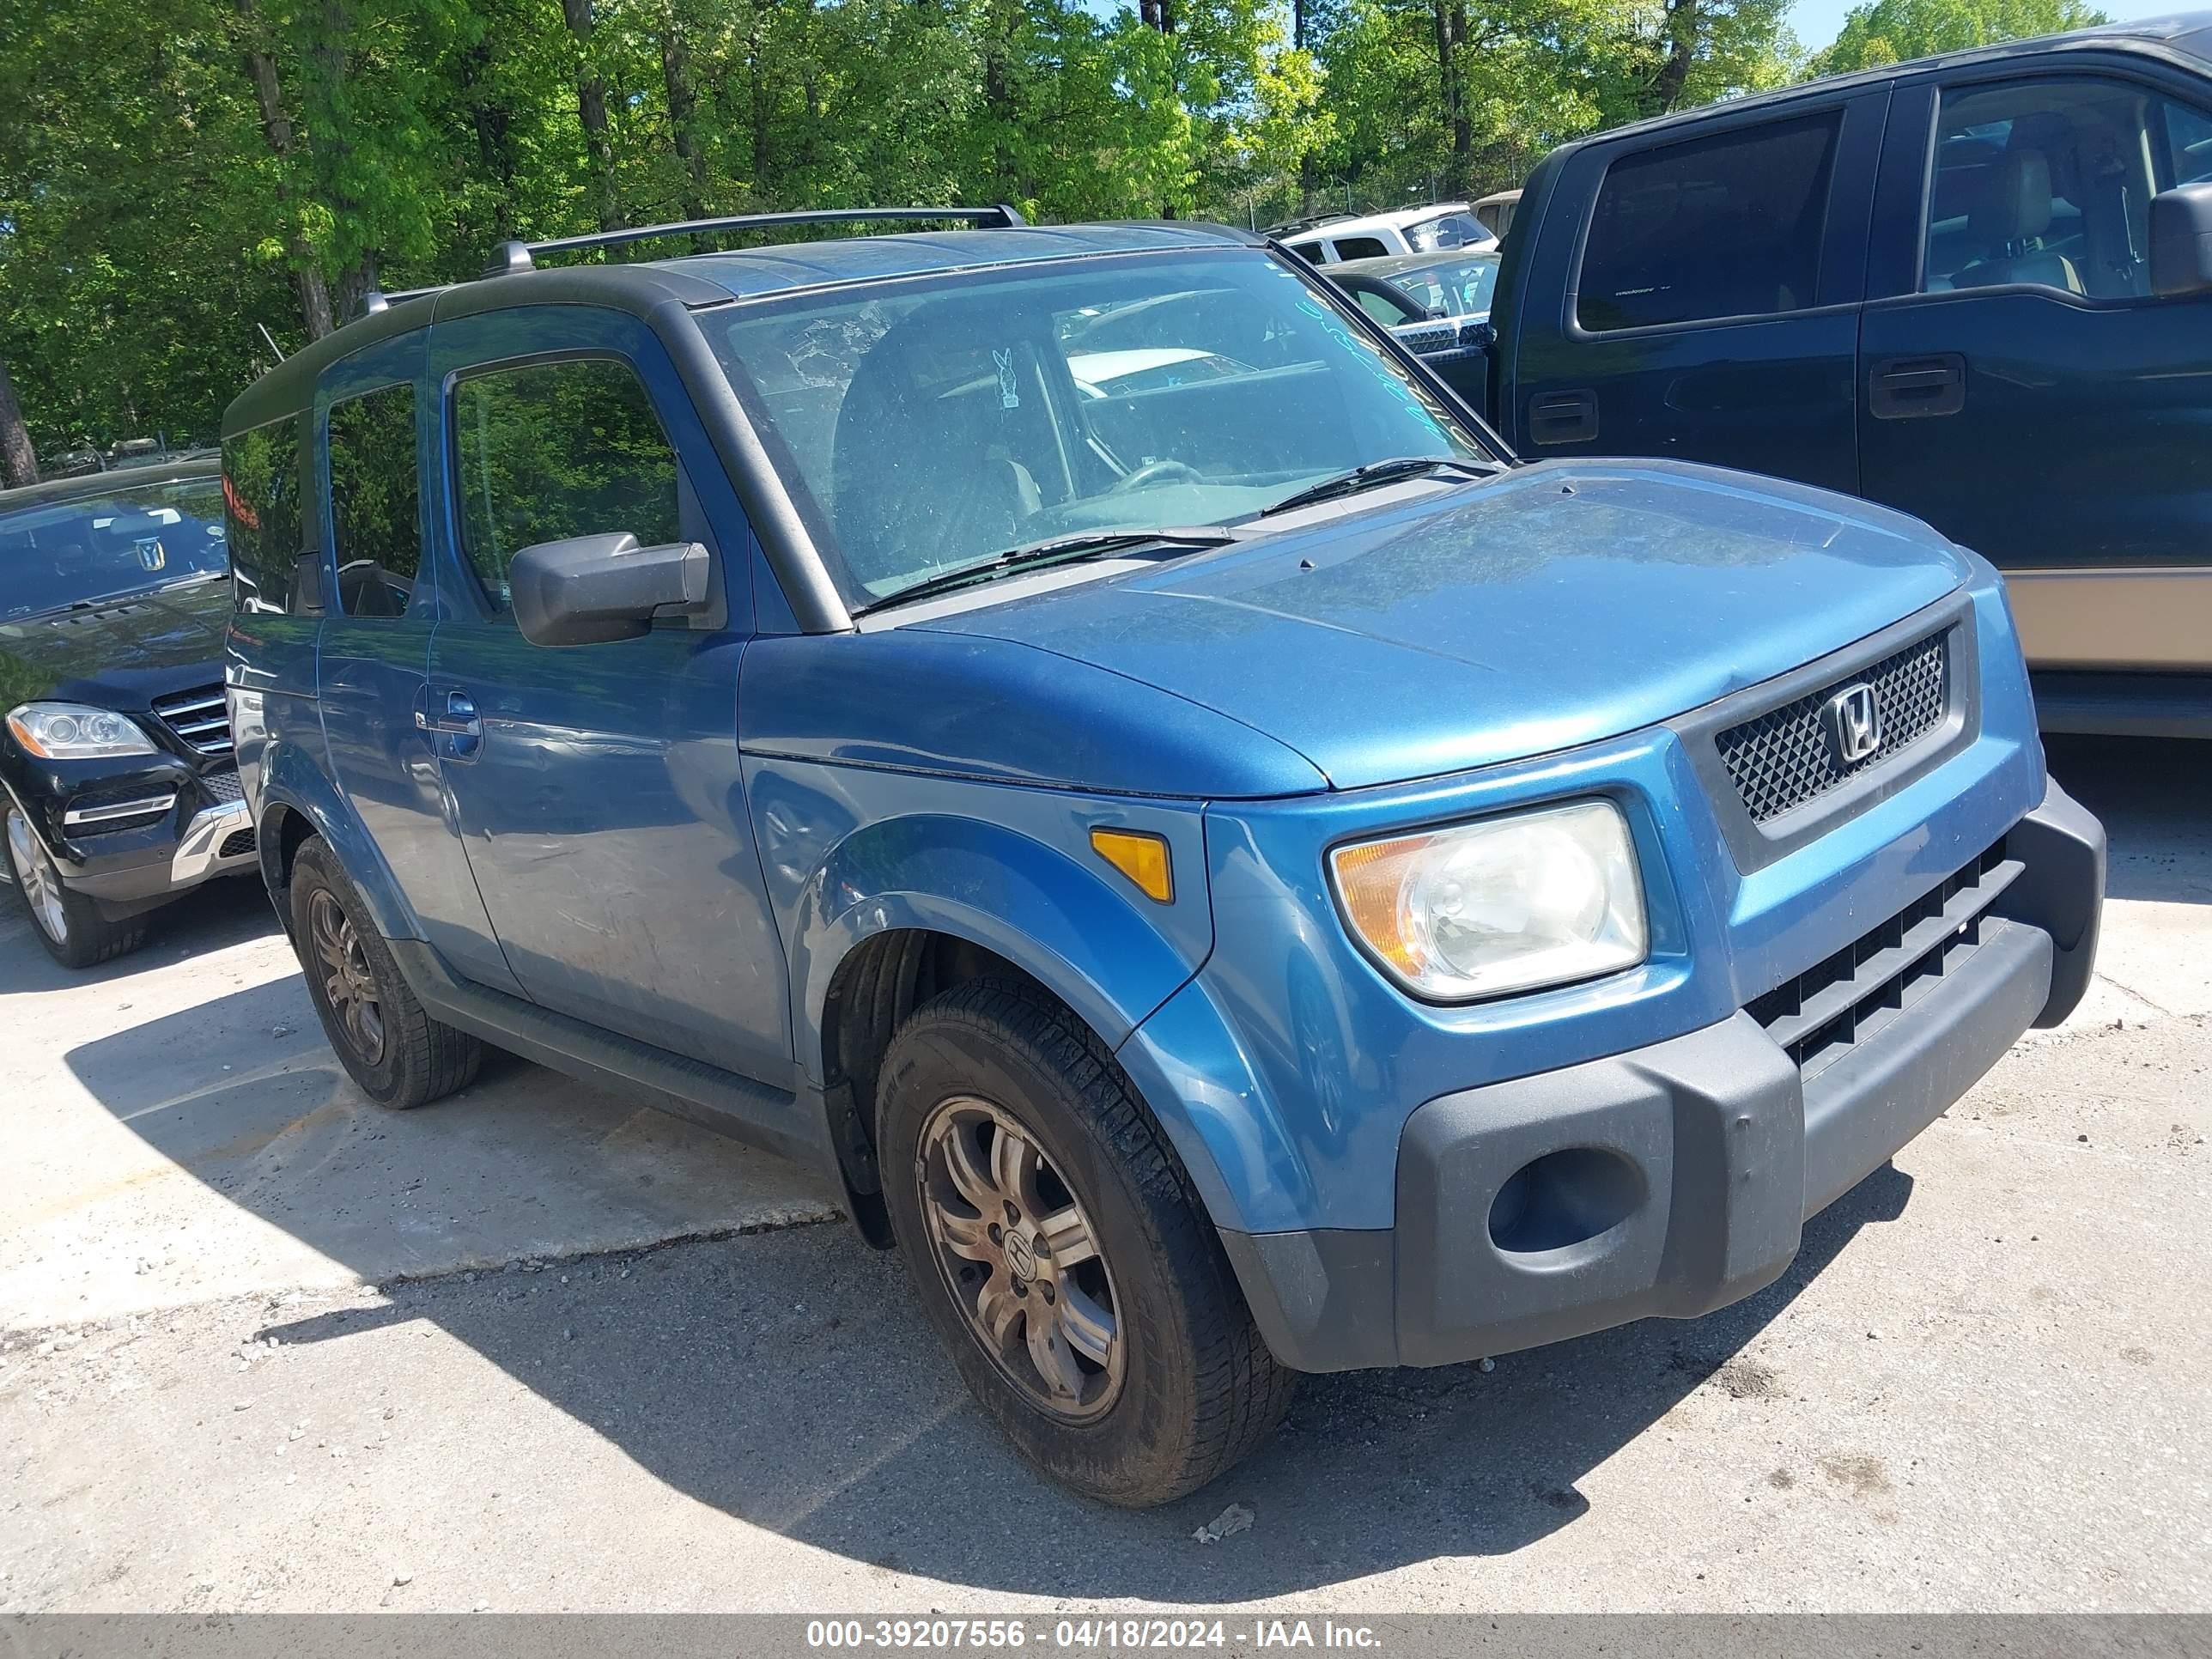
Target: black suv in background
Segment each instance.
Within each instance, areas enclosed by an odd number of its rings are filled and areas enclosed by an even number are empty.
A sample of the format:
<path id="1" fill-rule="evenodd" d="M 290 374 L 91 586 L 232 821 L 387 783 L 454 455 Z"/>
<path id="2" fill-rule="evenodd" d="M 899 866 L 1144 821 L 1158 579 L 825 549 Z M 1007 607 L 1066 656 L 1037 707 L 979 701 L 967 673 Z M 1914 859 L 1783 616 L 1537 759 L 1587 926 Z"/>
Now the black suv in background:
<path id="1" fill-rule="evenodd" d="M 1824 81 L 1594 136 L 1555 151 L 1535 169 L 1519 203 L 1490 313 L 1496 337 L 1485 389 L 1495 423 L 1524 458 L 1652 455 L 1732 466 L 1852 493 L 1921 518 L 2005 572 L 2045 729 L 2212 735 L 2212 12 L 1948 55 Z"/>
<path id="2" fill-rule="evenodd" d="M 232 601 L 219 462 L 196 459 L 64 480 L 0 493 L 0 811 L 8 853 L 0 865 L 51 954 L 66 967 L 84 968 L 136 948 L 145 939 L 146 913 L 213 875 L 255 870 L 252 830 L 238 787 L 219 660 Z"/>

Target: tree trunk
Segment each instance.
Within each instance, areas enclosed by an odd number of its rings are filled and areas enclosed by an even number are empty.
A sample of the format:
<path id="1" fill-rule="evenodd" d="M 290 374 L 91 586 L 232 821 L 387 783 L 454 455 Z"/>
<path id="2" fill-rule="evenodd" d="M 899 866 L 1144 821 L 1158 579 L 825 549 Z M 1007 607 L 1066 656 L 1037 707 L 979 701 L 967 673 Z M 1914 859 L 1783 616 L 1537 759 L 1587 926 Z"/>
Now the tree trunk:
<path id="1" fill-rule="evenodd" d="M 612 145 L 608 120 L 605 79 L 595 66 L 592 47 L 594 23 L 591 0 L 562 0 L 564 20 L 577 46 L 575 86 L 580 122 L 585 136 L 587 161 L 599 226 L 604 231 L 622 228 L 624 222 L 617 194 Z"/>
<path id="2" fill-rule="evenodd" d="M 992 134 L 994 179 L 990 197 L 993 201 L 1012 201 L 1024 193 L 1018 173 L 1013 139 L 1021 119 L 1012 85 L 1012 63 L 1015 58 L 1020 10 L 1019 0 L 993 0 L 988 10 L 983 64 L 983 85 L 986 111 Z"/>
<path id="3" fill-rule="evenodd" d="M 476 140 L 479 168 L 498 182 L 495 240 L 505 240 L 515 234 L 514 205 L 517 165 L 512 132 L 513 113 L 487 88 L 494 57 L 489 32 L 463 58 L 461 70 L 462 86 Z"/>
<path id="4" fill-rule="evenodd" d="M 1441 112 L 1449 143 L 1444 191 L 1449 198 L 1458 198 L 1468 194 L 1473 168 L 1472 123 L 1468 107 L 1461 52 L 1468 36 L 1468 19 L 1463 0 L 1431 0 L 1438 65 Z"/>
<path id="5" fill-rule="evenodd" d="M 1652 114 L 1672 112 L 1682 104 L 1688 76 L 1693 65 L 1700 20 L 1699 0 L 1671 0 L 1667 8 L 1668 55 L 1651 88 Z"/>
<path id="6" fill-rule="evenodd" d="M 1317 159 L 1311 148 L 1302 150 L 1298 162 L 1299 202 L 1298 217 L 1310 217 L 1314 214 L 1319 184 Z M 1292 0 L 1292 46 L 1294 50 L 1307 50 L 1310 0 Z"/>
<path id="7" fill-rule="evenodd" d="M 19 488 L 40 481 L 35 450 L 28 434 L 5 361 L 0 359 L 0 480 L 9 488 Z"/>
<path id="8" fill-rule="evenodd" d="M 698 129 L 697 95 L 687 46 L 672 4 L 664 4 L 660 15 L 659 47 L 671 123 L 672 147 L 683 169 L 684 182 L 680 216 L 695 220 L 707 216 L 708 160 Z"/>
<path id="9" fill-rule="evenodd" d="M 276 194 L 286 223 L 286 249 L 294 268 L 294 279 L 305 330 L 310 342 L 332 332 L 333 320 L 329 290 L 313 251 L 299 226 L 290 174 L 295 147 L 292 122 L 283 108 L 274 58 L 260 47 L 256 0 L 237 0 L 239 12 L 248 30 L 243 56 L 245 70 L 254 88 L 265 138 L 280 169 Z"/>

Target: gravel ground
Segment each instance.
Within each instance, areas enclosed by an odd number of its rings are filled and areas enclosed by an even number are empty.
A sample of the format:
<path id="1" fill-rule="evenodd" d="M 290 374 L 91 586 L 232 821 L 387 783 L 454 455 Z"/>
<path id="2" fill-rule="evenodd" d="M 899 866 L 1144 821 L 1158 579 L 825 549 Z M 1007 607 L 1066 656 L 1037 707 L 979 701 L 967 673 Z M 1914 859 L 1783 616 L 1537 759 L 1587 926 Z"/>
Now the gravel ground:
<path id="1" fill-rule="evenodd" d="M 2202 1224 L 2212 1192 L 2212 752 L 2183 744 L 2053 745 L 2054 767 L 2115 830 L 2105 975 L 2070 1026 L 2027 1041 L 1946 1118 L 1812 1225 L 1791 1273 L 1748 1302 L 1695 1323 L 1656 1322 L 1476 1366 L 1311 1380 L 1281 1436 L 1217 1486 L 1164 1510 L 1132 1516 L 1077 1501 L 1032 1478 L 981 1422 L 915 1314 L 896 1261 L 866 1251 L 795 1172 L 647 1110 L 516 1063 L 495 1067 L 461 1100 L 402 1118 L 374 1113 L 329 1064 L 280 939 L 246 889 L 196 897 L 146 955 L 83 979 L 55 975 L 17 923 L 0 930 L 0 1029 L 8 1031 L 9 1184 L 0 1200 L 0 1610 L 758 1609 L 902 1613 L 1271 1603 L 1302 1610 L 2206 1610 L 2212 1606 L 2212 1242 Z M 1191 1534 L 1235 1502 L 1255 1524 L 1213 1545 Z"/>

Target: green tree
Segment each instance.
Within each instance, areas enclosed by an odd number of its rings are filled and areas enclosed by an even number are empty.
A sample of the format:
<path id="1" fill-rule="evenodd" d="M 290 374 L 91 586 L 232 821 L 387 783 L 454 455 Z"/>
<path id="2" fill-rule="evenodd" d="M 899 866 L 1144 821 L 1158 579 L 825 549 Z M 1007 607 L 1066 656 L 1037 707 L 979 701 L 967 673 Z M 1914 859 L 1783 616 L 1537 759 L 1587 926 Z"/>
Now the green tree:
<path id="1" fill-rule="evenodd" d="M 1930 55 L 2070 30 L 2106 22 L 2108 17 L 2082 0 L 1872 0 L 1849 11 L 1837 41 L 1809 60 L 1812 74 L 1832 74 L 1885 65 Z"/>

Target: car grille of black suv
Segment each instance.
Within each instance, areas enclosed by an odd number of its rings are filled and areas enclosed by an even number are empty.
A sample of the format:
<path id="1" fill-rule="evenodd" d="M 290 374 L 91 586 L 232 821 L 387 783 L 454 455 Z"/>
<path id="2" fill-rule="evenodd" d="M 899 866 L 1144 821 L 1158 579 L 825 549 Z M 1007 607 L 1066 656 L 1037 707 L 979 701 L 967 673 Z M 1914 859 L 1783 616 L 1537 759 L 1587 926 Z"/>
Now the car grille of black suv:
<path id="1" fill-rule="evenodd" d="M 1989 908 L 2023 869 L 1999 842 L 1918 900 L 1840 951 L 1751 1002 L 1747 1010 L 1790 1055 L 1808 1081 L 1854 1047 L 1872 1039 L 1890 1019 L 1930 992 L 1980 945 Z"/>
<path id="2" fill-rule="evenodd" d="M 155 714 L 173 733 L 198 753 L 208 756 L 229 755 L 233 747 L 222 684 L 217 684 L 155 698 L 151 706 Z"/>
<path id="3" fill-rule="evenodd" d="M 1722 732 L 1716 741 L 1721 758 L 1753 820 L 1763 824 L 1805 804 L 1881 763 L 1942 724 L 1950 699 L 1948 631 L 1922 640 L 1856 673 Z M 1879 715 L 1879 743 L 1872 754 L 1850 763 L 1841 758 L 1823 720 L 1823 708 L 1838 692 L 1862 684 L 1871 686 Z"/>

